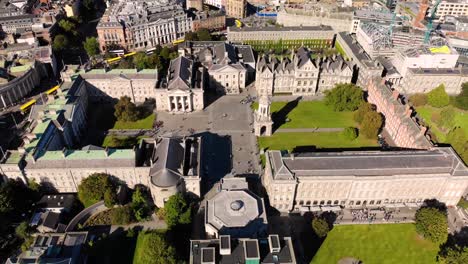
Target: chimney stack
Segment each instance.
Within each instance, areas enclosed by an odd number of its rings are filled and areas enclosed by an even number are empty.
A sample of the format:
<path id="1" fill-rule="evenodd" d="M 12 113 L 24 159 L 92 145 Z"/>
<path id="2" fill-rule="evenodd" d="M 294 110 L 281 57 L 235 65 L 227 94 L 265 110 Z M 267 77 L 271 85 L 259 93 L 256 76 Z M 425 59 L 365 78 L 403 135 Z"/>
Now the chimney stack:
<path id="1" fill-rule="evenodd" d="M 220 242 L 220 255 L 231 255 L 231 242 L 230 235 L 221 235 L 219 236 Z"/>

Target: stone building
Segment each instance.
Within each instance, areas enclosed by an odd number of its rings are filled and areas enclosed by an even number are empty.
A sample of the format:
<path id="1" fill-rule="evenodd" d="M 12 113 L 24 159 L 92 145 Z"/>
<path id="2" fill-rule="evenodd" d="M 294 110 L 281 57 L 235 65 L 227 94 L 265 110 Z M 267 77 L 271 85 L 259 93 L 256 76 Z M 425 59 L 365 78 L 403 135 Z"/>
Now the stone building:
<path id="1" fill-rule="evenodd" d="M 210 30 L 221 30 L 225 28 L 226 26 L 226 17 L 224 13 L 220 11 L 199 11 L 194 13 L 194 17 L 192 20 L 192 32 L 196 32 L 202 28 Z"/>
<path id="2" fill-rule="evenodd" d="M 247 0 L 225 0 L 225 6 L 226 14 L 227 16 L 240 19 L 246 17 L 247 7 Z"/>
<path id="3" fill-rule="evenodd" d="M 322 94 L 326 90 L 333 88 L 337 83 L 349 83 L 352 81 L 353 71 L 346 61 L 340 56 L 329 57 L 322 62 L 316 59 L 312 59 L 309 51 L 302 46 L 298 51 L 294 53 L 291 59 L 286 57 L 281 59 L 264 56 L 259 57 L 257 65 L 256 80 L 256 89 L 259 94 L 265 93 L 269 95 L 280 94 L 305 95 L 305 96 Z"/>
<path id="4" fill-rule="evenodd" d="M 201 110 L 204 108 L 204 80 L 205 70 L 199 63 L 180 55 L 179 57 L 171 61 L 166 79 L 161 81 L 156 90 L 156 106 L 157 110 L 179 113 L 183 113 Z"/>
<path id="5" fill-rule="evenodd" d="M 368 95 L 367 99 L 369 103 L 374 104 L 377 108 L 376 110 L 382 113 L 385 117 L 385 129 L 391 137 L 393 142 L 399 147 L 413 149 L 429 149 L 433 147 L 432 143 L 426 136 L 427 128 L 419 124 L 417 120 L 413 116 L 413 109 L 407 104 L 405 105 L 400 99 L 398 91 L 392 89 L 380 79 L 373 79 L 367 87 Z"/>
<path id="6" fill-rule="evenodd" d="M 210 237 L 220 237 L 224 235 L 228 235 L 235 238 L 240 238 L 245 237 L 252 238 L 264 236 L 267 230 L 267 220 L 265 207 L 263 199 L 248 190 L 248 184 L 244 178 L 230 178 L 224 177 L 216 188 L 217 192 L 211 197 L 205 201 L 205 213 L 204 222 L 206 234 Z"/>
<path id="7" fill-rule="evenodd" d="M 468 187 L 468 169 L 452 148 L 439 147 L 431 150 L 417 151 L 360 151 L 324 152 L 293 154 L 285 154 L 279 151 L 267 151 L 265 171 L 262 180 L 270 199 L 271 206 L 282 212 L 299 211 L 314 211 L 327 210 L 332 207 L 360 208 L 364 207 L 403 206 L 417 207 L 426 199 L 436 199 L 450 206 L 456 205 Z"/>
<path id="8" fill-rule="evenodd" d="M 198 11 L 203 11 L 203 0 L 186 0 L 186 8 L 189 9 L 194 9 Z"/>
<path id="9" fill-rule="evenodd" d="M 30 93 L 35 88 L 39 86 L 41 81 L 48 77 L 49 73 L 45 64 L 38 61 L 34 61 L 22 66 L 15 66 L 8 69 L 0 68 L 0 108 L 4 108 L 18 103 Z"/>
<path id="10" fill-rule="evenodd" d="M 187 41 L 179 46 L 179 52 L 184 56 L 192 58 L 199 61 L 207 71 L 209 79 L 208 89 L 214 90 L 219 94 L 239 94 L 253 79 L 255 71 L 255 58 L 251 47 L 247 45 L 237 45 L 231 44 L 221 41 Z"/>
<path id="11" fill-rule="evenodd" d="M 177 192 L 186 192 L 197 197 L 200 195 L 200 169 L 201 137 L 169 138 L 162 137 L 145 139 L 132 149 L 111 149 L 90 145 L 82 147 L 81 140 L 85 137 L 87 126 L 87 111 L 88 97 L 86 81 L 79 75 L 73 82 L 66 82 L 62 83 L 56 95 L 51 95 L 46 104 L 33 106 L 29 118 L 33 124 L 30 132 L 25 135 L 23 143 L 17 151 L 7 151 L 0 162 L 1 176 L 10 179 L 19 178 L 26 182 L 33 180 L 54 188 L 59 192 L 76 192 L 81 181 L 93 173 L 104 173 L 114 177 L 123 182 L 132 188 L 136 185 L 141 184 L 148 186 L 157 207 L 162 207 L 169 196 Z"/>
<path id="12" fill-rule="evenodd" d="M 227 27 L 227 40 L 234 43 L 244 43 L 247 41 L 275 41 L 283 40 L 281 41 L 296 40 L 308 40 L 312 39 L 317 40 L 325 40 L 331 44 L 335 34 L 332 27 L 320 25 L 321 26 L 285 27 L 278 28 L 273 26 L 269 27 L 244 27 L 240 28 L 236 27 Z"/>
<path id="13" fill-rule="evenodd" d="M 123 96 L 129 96 L 132 102 L 139 103 L 143 102 L 156 96 L 156 84 L 158 80 L 158 73 L 156 69 L 146 69 L 142 70 L 132 69 L 115 69 L 111 70 L 105 69 L 98 69 L 86 70 L 76 65 L 67 65 L 65 69 L 61 72 L 62 79 L 66 82 L 72 82 L 77 76 L 81 76 L 86 82 L 87 89 L 88 93 L 92 100 L 99 101 L 108 101 L 118 99 Z"/>
<path id="14" fill-rule="evenodd" d="M 461 92 L 462 84 L 468 81 L 468 68 L 457 67 L 452 69 L 448 68 L 443 69 L 439 68 L 412 68 L 408 70 L 405 78 L 403 78 L 399 84 L 394 87 L 400 91 L 408 94 L 417 93 L 426 93 L 440 85 L 443 84 L 447 93 L 451 95 L 456 95 Z"/>
<path id="15" fill-rule="evenodd" d="M 161 45 L 169 44 L 184 37 L 186 32 L 192 31 L 192 21 L 181 6 L 170 0 L 165 0 L 133 1 L 119 0 L 113 2 L 111 6 L 108 8 L 97 26 L 98 38 L 101 50 L 106 50 L 108 45 L 116 45 L 128 50 L 149 49 Z"/>
<path id="16" fill-rule="evenodd" d="M 271 118 L 270 108 L 271 102 L 268 96 L 264 93 L 260 98 L 259 100 L 259 104 L 258 108 L 254 113 L 254 132 L 255 136 L 271 136 L 273 132 L 273 122 Z"/>

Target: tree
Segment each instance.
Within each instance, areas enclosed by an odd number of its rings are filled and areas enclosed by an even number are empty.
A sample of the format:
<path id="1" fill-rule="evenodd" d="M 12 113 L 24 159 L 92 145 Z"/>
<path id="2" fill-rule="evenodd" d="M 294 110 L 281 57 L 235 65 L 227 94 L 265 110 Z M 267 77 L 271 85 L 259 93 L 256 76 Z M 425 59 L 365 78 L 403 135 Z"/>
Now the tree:
<path id="1" fill-rule="evenodd" d="M 15 180 L 9 180 L 5 183 L 0 186 L 0 214 L 8 214 L 13 213 L 18 215 L 27 211 L 31 209 L 31 204 L 38 199 L 39 194 L 35 191 L 30 189 L 25 185 L 23 181 L 17 179 Z"/>
<path id="2" fill-rule="evenodd" d="M 468 164 L 468 139 L 467 137 L 464 129 L 460 127 L 457 127 L 453 129 L 447 134 L 446 139 L 447 143 L 451 144 L 461 158 Z"/>
<path id="3" fill-rule="evenodd" d="M 115 110 L 114 114 L 117 119 L 117 120 L 122 121 L 128 122 L 129 121 L 134 121 L 138 120 L 139 116 L 139 112 L 138 109 L 128 96 L 124 96 L 119 99 L 119 100 L 115 106 L 114 105 Z"/>
<path id="4" fill-rule="evenodd" d="M 180 192 L 176 194 L 171 196 L 165 204 L 164 208 L 166 223 L 168 226 L 170 228 L 180 224 L 189 224 L 191 221 L 191 206 L 186 199 Z"/>
<path id="5" fill-rule="evenodd" d="M 94 173 L 89 176 L 81 181 L 80 185 L 78 187 L 78 197 L 85 207 L 88 207 L 104 199 L 105 194 L 107 190 L 115 191 L 115 189 L 109 175 L 101 173 Z"/>
<path id="6" fill-rule="evenodd" d="M 445 107 L 440 113 L 441 121 L 441 126 L 447 128 L 447 129 L 451 129 L 455 124 L 455 119 L 456 113 L 454 108 L 450 106 L 447 106 L 449 107 Z"/>
<path id="7" fill-rule="evenodd" d="M 63 50 L 64 49 L 69 46 L 69 42 L 67 37 L 64 35 L 60 35 L 62 34 L 55 36 L 52 46 L 54 50 L 59 51 Z"/>
<path id="8" fill-rule="evenodd" d="M 440 261 L 441 263 L 450 264 L 464 264 L 468 263 L 468 247 L 455 245 L 455 246 L 447 248 L 448 249 L 443 250 L 443 252 L 439 254 Z"/>
<path id="9" fill-rule="evenodd" d="M 359 107 L 353 116 L 354 120 L 358 123 L 361 124 L 363 120 L 365 115 L 370 112 L 374 111 L 374 107 L 372 104 L 363 101 L 359 106 Z"/>
<path id="10" fill-rule="evenodd" d="M 348 127 L 344 129 L 342 133 L 345 138 L 351 141 L 357 138 L 358 137 L 357 130 L 356 128 L 352 127 Z"/>
<path id="11" fill-rule="evenodd" d="M 468 110 L 468 82 L 462 84 L 462 90 L 460 94 L 455 97 L 454 104 L 456 107 L 464 110 Z"/>
<path id="12" fill-rule="evenodd" d="M 447 229 L 448 227 L 446 214 L 436 208 L 430 207 L 421 207 L 416 213 L 415 218 L 415 222 L 417 232 L 425 238 L 437 244 L 444 243 L 447 239 L 448 234 Z"/>
<path id="13" fill-rule="evenodd" d="M 59 21 L 59 26 L 66 32 L 71 32 L 75 30 L 76 26 L 76 24 L 66 19 L 63 19 Z"/>
<path id="14" fill-rule="evenodd" d="M 106 207 L 110 208 L 117 204 L 117 197 L 116 192 L 111 188 L 109 188 L 105 190 L 104 195 L 104 203 Z"/>
<path id="15" fill-rule="evenodd" d="M 448 105 L 450 103 L 450 99 L 448 95 L 445 90 L 445 86 L 442 84 L 436 88 L 431 91 L 427 94 L 427 98 L 429 105 L 433 106 L 434 107 L 441 108 Z"/>
<path id="16" fill-rule="evenodd" d="M 325 92 L 326 97 L 325 98 L 325 104 L 331 106 L 334 111 L 353 111 L 357 109 L 363 101 L 363 92 L 361 88 L 350 83 L 348 84 L 338 84 L 331 90 Z"/>
<path id="17" fill-rule="evenodd" d="M 133 212 L 134 216 L 137 221 L 141 221 L 145 220 L 148 216 L 151 210 L 150 211 L 150 206 L 148 202 L 148 198 L 146 197 L 145 193 L 142 189 L 137 187 L 135 191 L 133 192 L 132 197 L 132 202 Z"/>
<path id="18" fill-rule="evenodd" d="M 212 39 L 212 37 L 208 29 L 202 28 L 197 31 L 197 36 L 199 41 L 211 41 Z"/>
<path id="19" fill-rule="evenodd" d="M 372 139 L 376 138 L 381 128 L 383 123 L 383 119 L 381 114 L 377 112 L 373 111 L 369 112 L 365 115 L 361 124 L 360 131 L 361 134 L 370 139 Z"/>
<path id="20" fill-rule="evenodd" d="M 198 38 L 197 33 L 193 32 L 189 32 L 185 33 L 185 40 L 188 41 L 198 41 Z"/>
<path id="21" fill-rule="evenodd" d="M 113 225 L 125 225 L 130 224 L 133 220 L 132 213 L 132 209 L 127 204 L 126 206 L 122 206 L 112 209 L 111 216 L 111 221 Z"/>
<path id="22" fill-rule="evenodd" d="M 160 54 L 161 57 L 167 60 L 171 59 L 170 58 L 170 53 L 171 53 L 170 49 L 166 46 L 164 46 L 161 51 Z"/>
<path id="23" fill-rule="evenodd" d="M 146 69 L 148 64 L 148 57 L 145 53 L 141 52 L 139 52 L 133 56 L 133 61 L 135 65 L 138 69 Z"/>
<path id="24" fill-rule="evenodd" d="M 312 221 L 312 227 L 314 231 L 318 237 L 322 238 L 326 236 L 330 230 L 329 226 L 325 219 L 319 218 L 314 218 Z"/>
<path id="25" fill-rule="evenodd" d="M 86 51 L 89 57 L 92 57 L 98 54 L 99 54 L 100 50 L 99 47 L 99 43 L 95 37 L 87 37 L 84 43 L 83 44 Z"/>
<path id="26" fill-rule="evenodd" d="M 28 222 L 24 221 L 23 220 L 15 229 L 15 233 L 19 238 L 24 239 L 28 238 L 30 236 L 30 232 Z"/>
<path id="27" fill-rule="evenodd" d="M 167 241 L 163 234 L 162 234 L 157 231 L 149 231 L 147 232 L 140 232 L 137 239 L 137 243 L 141 247 L 137 247 L 135 251 L 134 264 L 176 264 L 176 254 L 175 250 Z"/>
<path id="28" fill-rule="evenodd" d="M 427 104 L 427 99 L 428 101 L 427 95 L 423 93 L 418 93 L 414 94 L 409 97 L 409 101 L 411 102 L 413 106 L 417 107 L 419 106 L 423 106 Z"/>

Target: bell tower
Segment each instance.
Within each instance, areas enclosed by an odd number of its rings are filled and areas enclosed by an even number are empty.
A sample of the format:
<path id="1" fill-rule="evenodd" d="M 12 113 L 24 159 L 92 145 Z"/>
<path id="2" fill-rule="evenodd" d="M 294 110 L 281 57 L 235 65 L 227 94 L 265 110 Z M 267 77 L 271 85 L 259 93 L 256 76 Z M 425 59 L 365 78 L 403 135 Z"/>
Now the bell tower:
<path id="1" fill-rule="evenodd" d="M 271 102 L 268 96 L 269 95 L 264 94 L 260 97 L 259 102 L 259 106 L 257 110 L 255 111 L 254 116 L 254 132 L 256 136 L 271 136 L 272 134 L 272 130 L 273 122 L 271 118 L 270 108 Z"/>

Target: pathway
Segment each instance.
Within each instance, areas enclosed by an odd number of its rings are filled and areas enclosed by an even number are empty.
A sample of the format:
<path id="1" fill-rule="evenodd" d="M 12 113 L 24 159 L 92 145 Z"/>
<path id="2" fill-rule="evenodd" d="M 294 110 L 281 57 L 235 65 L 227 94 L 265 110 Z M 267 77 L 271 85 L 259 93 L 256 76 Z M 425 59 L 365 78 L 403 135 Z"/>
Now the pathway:
<path id="1" fill-rule="evenodd" d="M 166 223 L 162 220 L 161 220 L 154 214 L 153 214 L 150 221 L 139 222 L 130 224 L 128 225 L 112 225 L 110 229 L 110 233 L 112 233 L 117 230 L 123 229 L 126 230 L 131 229 L 137 227 L 143 229 L 141 230 L 145 230 L 166 229 L 167 227 Z"/>
<path id="2" fill-rule="evenodd" d="M 304 132 L 308 133 L 321 132 L 340 132 L 344 130 L 344 128 L 280 128 L 275 131 L 275 132 L 284 133 L 295 133 Z"/>
<path id="3" fill-rule="evenodd" d="M 91 216 L 100 212 L 107 210 L 107 208 L 104 204 L 104 201 L 101 201 L 88 207 L 83 210 L 72 219 L 66 228 L 65 232 L 68 232 L 73 231 L 78 224 L 82 224 L 86 222 Z"/>

